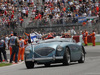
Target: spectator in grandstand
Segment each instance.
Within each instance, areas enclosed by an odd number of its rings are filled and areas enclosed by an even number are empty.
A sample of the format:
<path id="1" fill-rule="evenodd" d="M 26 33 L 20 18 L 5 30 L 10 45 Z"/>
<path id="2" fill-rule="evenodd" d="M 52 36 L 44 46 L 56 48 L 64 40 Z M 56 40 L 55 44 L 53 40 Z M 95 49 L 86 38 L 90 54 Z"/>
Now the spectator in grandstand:
<path id="1" fill-rule="evenodd" d="M 22 17 L 20 17 L 20 24 L 21 28 L 22 26 L 23 21 L 24 21 Z"/>
<path id="2" fill-rule="evenodd" d="M 11 2 L 9 1 L 10 2 L 4 1 L 4 2 L 0 4 L 0 13 L 2 17 L 3 15 L 3 18 L 1 18 L 1 22 L 3 22 L 0 24 L 4 25 L 0 29 L 13 28 L 11 24 L 12 23 L 14 18 L 16 18 L 16 23 L 21 25 L 22 27 L 22 24 L 24 20 L 24 19 L 29 18 L 28 13 L 29 15 L 31 11 L 32 13 L 31 17 L 35 20 L 39 20 L 40 21 L 41 19 L 41 26 L 43 22 L 43 25 L 47 25 L 50 22 L 58 24 L 63 24 L 64 22 L 67 23 L 77 23 L 78 21 L 78 17 L 90 17 L 95 16 L 100 17 L 100 12 L 99 14 L 100 9 L 100 5 L 98 1 L 94 1 L 94 0 L 93 1 L 83 0 L 79 0 L 79 2 L 75 0 L 76 1 L 62 0 L 45 0 L 43 1 L 43 5 L 41 6 L 38 1 L 38 4 L 35 4 L 35 1 L 31 0 L 26 0 L 28 1 L 22 0 L 17 0 L 19 1 L 11 0 Z M 22 19 L 19 18 L 22 17 Z M 30 8 L 30 12 L 29 10 Z M 93 22 L 95 22 L 94 20 Z"/>
<path id="3" fill-rule="evenodd" d="M 31 16 L 29 23 L 32 23 L 33 19 Z"/>

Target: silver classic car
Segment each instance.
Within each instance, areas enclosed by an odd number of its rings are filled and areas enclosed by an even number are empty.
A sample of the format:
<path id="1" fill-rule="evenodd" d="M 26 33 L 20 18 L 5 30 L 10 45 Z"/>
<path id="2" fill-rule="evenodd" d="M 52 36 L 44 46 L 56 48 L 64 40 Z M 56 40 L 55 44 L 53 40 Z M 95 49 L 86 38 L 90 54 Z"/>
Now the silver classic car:
<path id="1" fill-rule="evenodd" d="M 51 63 L 63 63 L 63 65 L 68 65 L 72 62 L 74 62 L 78 61 L 80 63 L 84 63 L 85 59 L 85 52 L 86 54 L 84 47 L 81 43 L 82 42 L 77 43 L 71 38 L 61 38 L 57 37 L 59 38 L 50 39 L 41 41 L 35 44 L 29 44 L 25 49 L 25 64 L 28 69 L 33 68 L 34 68 L 34 65 L 35 63 L 40 64 L 44 64 L 46 66 L 50 66 Z"/>

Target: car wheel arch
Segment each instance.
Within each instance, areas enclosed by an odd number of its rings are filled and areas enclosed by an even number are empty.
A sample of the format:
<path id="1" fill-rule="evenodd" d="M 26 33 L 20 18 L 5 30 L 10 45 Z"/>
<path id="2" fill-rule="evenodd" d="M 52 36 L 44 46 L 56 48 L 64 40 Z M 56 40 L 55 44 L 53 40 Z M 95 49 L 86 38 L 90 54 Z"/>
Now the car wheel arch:
<path id="1" fill-rule="evenodd" d="M 68 48 L 70 55 L 70 59 L 72 62 L 72 56 L 70 46 L 67 45 L 65 48 Z"/>
<path id="2" fill-rule="evenodd" d="M 71 51 L 69 46 L 67 46 L 66 45 L 65 50 L 67 47 L 71 56 Z"/>
<path id="3" fill-rule="evenodd" d="M 68 48 L 70 55 L 70 61 L 71 59 L 71 50 L 69 46 L 66 46 L 65 49 L 66 51 L 66 48 Z M 65 53 L 65 51 L 63 52 Z"/>
<path id="4" fill-rule="evenodd" d="M 85 61 L 85 55 L 86 53 L 84 47 L 82 45 L 82 53 L 80 54 L 82 54 L 79 60 L 78 59 L 78 63 L 84 63 Z"/>
<path id="5" fill-rule="evenodd" d="M 71 56 L 69 47 L 67 46 L 66 45 L 63 57 L 63 65 L 70 65 L 71 60 Z M 66 57 L 67 53 L 66 55 L 66 51 L 70 52 L 69 53 L 68 57 Z M 70 57 L 70 58 L 69 59 L 69 57 Z"/>
<path id="6" fill-rule="evenodd" d="M 82 49 L 84 53 L 85 54 L 86 54 L 85 49 L 82 45 Z"/>

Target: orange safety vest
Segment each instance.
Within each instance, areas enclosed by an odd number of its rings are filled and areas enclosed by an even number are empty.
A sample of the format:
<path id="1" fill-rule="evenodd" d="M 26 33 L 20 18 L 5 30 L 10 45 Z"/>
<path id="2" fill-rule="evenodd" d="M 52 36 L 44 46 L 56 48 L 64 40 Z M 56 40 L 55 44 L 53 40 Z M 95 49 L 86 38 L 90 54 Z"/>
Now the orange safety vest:
<path id="1" fill-rule="evenodd" d="M 85 35 L 86 38 L 88 36 L 88 32 L 86 31 L 84 35 Z"/>
<path id="2" fill-rule="evenodd" d="M 93 37 L 95 37 L 95 32 L 94 32 L 90 35 Z"/>

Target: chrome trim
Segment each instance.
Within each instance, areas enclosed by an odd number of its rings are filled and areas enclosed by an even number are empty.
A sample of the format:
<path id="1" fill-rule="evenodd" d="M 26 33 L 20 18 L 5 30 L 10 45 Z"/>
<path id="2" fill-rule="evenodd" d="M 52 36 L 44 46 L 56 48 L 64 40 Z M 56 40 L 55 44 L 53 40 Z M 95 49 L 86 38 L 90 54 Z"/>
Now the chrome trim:
<path id="1" fill-rule="evenodd" d="M 32 61 L 32 59 L 27 59 L 24 61 Z"/>
<path id="2" fill-rule="evenodd" d="M 33 61 L 45 60 L 52 60 L 59 59 L 63 59 L 63 56 L 58 56 L 60 57 L 51 57 L 41 58 L 37 58 L 27 59 L 24 61 L 32 61 L 35 62 Z"/>

